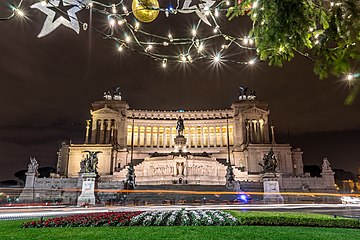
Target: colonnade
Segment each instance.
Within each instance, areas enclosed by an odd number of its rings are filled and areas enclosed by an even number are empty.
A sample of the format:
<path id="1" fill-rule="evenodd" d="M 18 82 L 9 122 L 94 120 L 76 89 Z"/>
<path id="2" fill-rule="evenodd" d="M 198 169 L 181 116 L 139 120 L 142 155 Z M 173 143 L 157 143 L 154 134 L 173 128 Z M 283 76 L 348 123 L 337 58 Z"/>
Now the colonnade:
<path id="1" fill-rule="evenodd" d="M 266 130 L 264 122 L 262 119 L 246 119 L 245 122 L 245 126 L 246 132 L 245 137 L 246 135 L 246 142 L 249 143 L 264 143 L 266 142 L 265 135 L 266 137 L 266 133 L 264 131 Z"/>
<path id="2" fill-rule="evenodd" d="M 206 125 L 202 126 L 191 126 L 185 127 L 184 135 L 187 139 L 187 143 L 188 147 L 194 148 L 209 147 L 222 147 L 227 146 L 227 130 L 226 126 L 220 125 Z M 174 139 L 177 134 L 175 126 L 144 126 L 134 125 L 134 147 L 174 147 Z M 131 144 L 132 129 L 132 125 L 128 125 L 127 134 L 127 145 L 130 146 Z M 229 125 L 229 139 L 230 145 L 233 145 L 233 125 Z"/>
<path id="3" fill-rule="evenodd" d="M 92 121 L 88 120 L 87 121 L 85 143 L 89 143 L 89 141 L 94 144 L 101 144 L 116 143 L 117 136 L 117 132 L 116 123 L 114 119 L 96 119 Z M 90 123 L 92 123 L 91 130 L 91 139 L 90 136 Z"/>

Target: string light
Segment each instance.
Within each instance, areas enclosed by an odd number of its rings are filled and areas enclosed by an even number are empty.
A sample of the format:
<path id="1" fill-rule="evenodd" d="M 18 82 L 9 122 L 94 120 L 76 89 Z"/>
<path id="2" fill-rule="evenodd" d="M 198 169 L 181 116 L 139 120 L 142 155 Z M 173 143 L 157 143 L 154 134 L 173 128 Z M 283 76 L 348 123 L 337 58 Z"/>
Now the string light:
<path id="1" fill-rule="evenodd" d="M 256 59 L 253 59 L 249 61 L 248 62 L 249 65 L 254 65 L 256 61 L 254 60 Z"/>
<path id="2" fill-rule="evenodd" d="M 125 44 L 124 43 L 122 44 L 118 47 L 118 51 L 121 52 L 123 51 Z"/>
<path id="3" fill-rule="evenodd" d="M 198 47 L 198 53 L 201 53 L 204 49 L 204 44 L 201 43 Z"/>
<path id="4" fill-rule="evenodd" d="M 130 43 L 131 41 L 131 37 L 130 36 L 126 36 L 125 38 L 125 42 Z"/>
<path id="5" fill-rule="evenodd" d="M 350 73 L 346 76 L 346 78 L 348 81 L 352 81 L 354 79 L 354 75 Z"/>
<path id="6" fill-rule="evenodd" d="M 166 68 L 167 64 L 167 59 L 165 59 L 167 58 L 163 59 L 162 63 L 162 67 L 165 68 Z"/>
<path id="7" fill-rule="evenodd" d="M 111 27 L 114 27 L 116 22 L 115 19 L 110 19 L 109 23 Z"/>
<path id="8" fill-rule="evenodd" d="M 191 31 L 193 36 L 195 37 L 197 33 L 196 29 L 192 29 L 192 31 Z"/>
<path id="9" fill-rule="evenodd" d="M 173 43 L 173 37 L 169 32 L 168 37 L 171 43 L 172 41 Z"/>
<path id="10" fill-rule="evenodd" d="M 217 17 L 219 16 L 219 12 L 217 8 L 216 8 L 214 12 L 214 16 Z"/>
<path id="11" fill-rule="evenodd" d="M 153 46 L 150 44 L 145 48 L 145 52 L 147 52 L 151 50 L 152 50 Z"/>
<path id="12" fill-rule="evenodd" d="M 202 14 L 197 23 L 193 23 L 194 27 L 190 29 L 191 36 L 180 37 L 174 38 L 172 34 L 170 33 L 164 35 L 148 32 L 145 27 L 140 29 L 140 21 L 130 22 L 128 16 L 133 13 L 128 10 L 124 0 L 120 0 L 116 3 L 106 4 L 89 0 L 86 4 L 86 8 L 101 15 L 106 16 L 111 30 L 104 31 L 92 26 L 95 31 L 103 35 L 105 39 L 110 39 L 115 41 L 121 45 L 116 48 L 120 52 L 126 48 L 135 52 L 152 58 L 161 62 L 165 65 L 169 62 L 180 62 L 189 62 L 189 63 L 203 59 L 208 59 L 217 62 L 221 61 L 219 53 L 215 56 L 210 53 L 214 51 L 205 51 L 205 45 L 214 46 L 214 48 L 221 47 L 221 53 L 223 54 L 227 51 L 231 51 L 235 48 L 240 48 L 247 49 L 251 51 L 256 49 L 248 46 L 243 46 L 242 39 L 222 33 L 216 19 L 224 9 L 228 9 L 223 5 L 230 5 L 230 1 L 226 0 L 221 1 L 209 6 L 204 4 L 199 5 L 197 9 Z M 178 1 L 176 6 L 172 7 L 153 9 L 165 13 L 166 17 L 171 14 L 194 12 L 194 9 L 190 7 L 186 8 Z M 169 50 L 163 49 L 170 46 L 181 46 L 184 52 L 179 55 L 169 54 Z M 200 30 L 207 22 L 202 18 L 206 18 L 213 27 L 213 31 L 204 31 L 201 37 L 198 36 Z M 237 59 L 226 58 L 225 61 L 241 64 L 248 64 L 248 61 L 241 61 Z M 218 46 L 214 45 L 216 38 L 228 41 Z M 116 36 L 119 32 L 125 35 L 123 38 Z M 23 15 L 23 13 L 15 10 L 16 14 Z M 38 0 L 43 4 L 43 0 Z M 153 50 L 156 45 L 156 51 Z M 247 44 L 251 43 L 250 39 Z"/>
<path id="13" fill-rule="evenodd" d="M 112 4 L 112 13 L 114 14 L 118 13 L 117 12 L 115 4 Z"/>
<path id="14" fill-rule="evenodd" d="M 138 30 L 140 26 L 140 23 L 137 21 L 135 24 L 135 29 L 134 27 L 135 31 L 139 31 Z"/>

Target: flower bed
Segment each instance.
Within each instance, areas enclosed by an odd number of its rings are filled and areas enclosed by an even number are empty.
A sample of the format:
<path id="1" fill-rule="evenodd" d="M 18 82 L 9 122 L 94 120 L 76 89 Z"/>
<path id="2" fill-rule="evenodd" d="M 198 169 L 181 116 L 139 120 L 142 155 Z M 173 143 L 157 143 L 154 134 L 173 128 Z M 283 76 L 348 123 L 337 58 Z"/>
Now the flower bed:
<path id="1" fill-rule="evenodd" d="M 237 219 L 230 214 L 222 211 L 208 210 L 194 210 L 190 211 L 184 210 L 178 211 L 159 211 L 145 212 L 131 219 L 129 225 L 132 226 L 229 226 L 238 225 Z"/>
<path id="2" fill-rule="evenodd" d="M 230 214 L 222 211 L 206 210 L 189 211 L 182 209 L 183 210 L 171 211 L 159 211 L 137 212 L 121 212 L 99 213 L 84 214 L 62 217 L 50 218 L 42 220 L 27 222 L 23 224 L 23 228 L 36 228 L 59 227 L 88 227 L 111 226 L 229 226 L 238 225 L 238 220 Z"/>
<path id="3" fill-rule="evenodd" d="M 88 227 L 111 226 L 121 226 L 128 225 L 130 219 L 142 213 L 142 212 L 138 211 L 136 212 L 112 212 L 100 213 L 80 214 L 68 216 L 51 218 L 36 221 L 26 222 L 23 225 L 24 228 L 35 228 L 58 227 Z"/>

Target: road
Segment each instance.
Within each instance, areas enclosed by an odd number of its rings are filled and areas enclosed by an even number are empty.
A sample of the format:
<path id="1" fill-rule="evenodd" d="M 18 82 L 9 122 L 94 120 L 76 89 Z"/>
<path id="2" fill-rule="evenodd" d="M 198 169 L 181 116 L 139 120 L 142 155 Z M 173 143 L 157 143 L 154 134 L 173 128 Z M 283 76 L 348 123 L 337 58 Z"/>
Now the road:
<path id="1" fill-rule="evenodd" d="M 190 210 L 199 209 L 230 210 L 228 209 L 247 211 L 270 211 L 293 212 L 303 212 L 320 213 L 332 215 L 360 218 L 360 204 L 265 204 L 251 204 L 247 205 L 172 205 L 156 205 L 134 206 L 117 206 L 95 207 L 84 208 L 82 207 L 55 206 L 8 207 L 0 207 L 0 220 L 28 219 L 31 218 L 47 217 L 62 216 L 75 214 L 99 212 L 120 211 L 143 211 L 166 210 L 175 210 L 183 208 Z"/>

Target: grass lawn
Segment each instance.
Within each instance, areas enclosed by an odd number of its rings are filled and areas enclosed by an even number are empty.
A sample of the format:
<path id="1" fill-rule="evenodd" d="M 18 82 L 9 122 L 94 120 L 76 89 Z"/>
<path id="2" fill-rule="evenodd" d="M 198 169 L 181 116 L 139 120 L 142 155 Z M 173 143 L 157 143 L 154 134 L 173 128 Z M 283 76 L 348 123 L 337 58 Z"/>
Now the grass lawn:
<path id="1" fill-rule="evenodd" d="M 99 239 L 106 239 L 111 240 L 115 239 L 128 240 L 155 240 L 164 239 L 187 240 L 205 240 L 220 239 L 228 240 L 232 239 L 241 240 L 253 240 L 257 239 L 266 240 L 284 240 L 288 239 L 295 240 L 343 240 L 360 239 L 360 230 L 356 229 L 325 228 L 303 227 L 255 226 L 220 226 L 212 227 L 208 226 L 200 227 L 105 227 L 83 228 L 56 228 L 24 229 L 20 228 L 21 224 L 28 220 L 18 220 L 14 221 L 0 221 L 0 239 L 39 240 L 55 240 L 84 239 L 88 240 Z"/>

